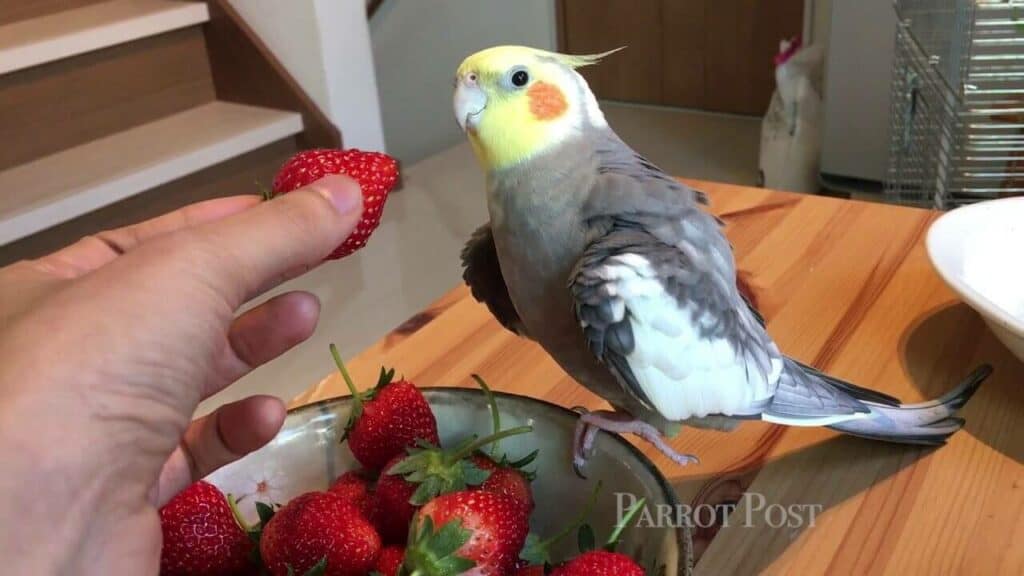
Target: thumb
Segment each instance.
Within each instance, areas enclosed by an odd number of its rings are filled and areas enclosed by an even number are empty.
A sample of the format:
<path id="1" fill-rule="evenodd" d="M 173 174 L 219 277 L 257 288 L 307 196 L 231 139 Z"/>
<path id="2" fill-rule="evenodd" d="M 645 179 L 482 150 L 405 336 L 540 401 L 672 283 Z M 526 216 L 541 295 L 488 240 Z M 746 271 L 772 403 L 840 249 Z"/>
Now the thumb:
<path id="1" fill-rule="evenodd" d="M 328 176 L 304 188 L 275 198 L 233 216 L 192 229 L 188 243 L 190 253 L 209 256 L 217 260 L 206 267 L 206 280 L 235 308 L 257 294 L 293 276 L 317 265 L 348 237 L 360 220 L 362 211 L 362 196 L 358 183 L 345 176 Z"/>

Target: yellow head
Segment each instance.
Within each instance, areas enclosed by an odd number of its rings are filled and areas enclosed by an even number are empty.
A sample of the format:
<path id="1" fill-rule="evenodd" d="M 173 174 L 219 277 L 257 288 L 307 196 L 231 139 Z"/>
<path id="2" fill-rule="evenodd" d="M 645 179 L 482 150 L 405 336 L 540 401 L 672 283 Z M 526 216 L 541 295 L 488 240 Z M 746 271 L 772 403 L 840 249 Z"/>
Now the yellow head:
<path id="1" fill-rule="evenodd" d="M 454 108 L 457 121 L 467 133 L 477 156 L 485 170 L 499 170 L 525 161 L 579 132 L 587 124 L 599 126 L 607 125 L 585 80 L 574 69 L 596 63 L 608 53 L 585 56 L 565 55 L 522 46 L 500 46 L 484 50 L 466 58 L 458 69 L 455 80 Z"/>

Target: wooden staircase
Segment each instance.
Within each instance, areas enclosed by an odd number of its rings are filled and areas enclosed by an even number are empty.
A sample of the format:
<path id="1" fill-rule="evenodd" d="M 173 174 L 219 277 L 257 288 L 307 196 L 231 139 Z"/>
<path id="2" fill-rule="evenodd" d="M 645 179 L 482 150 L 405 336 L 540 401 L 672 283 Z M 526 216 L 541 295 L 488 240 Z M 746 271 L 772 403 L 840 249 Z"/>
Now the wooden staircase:
<path id="1" fill-rule="evenodd" d="M 276 168 L 299 148 L 341 146 L 340 134 L 226 1 L 130 0 L 0 0 L 0 169 L 0 265 L 45 254 L 90 233 L 144 219 L 192 202 L 218 196 L 256 192 L 256 181 L 268 185 Z"/>

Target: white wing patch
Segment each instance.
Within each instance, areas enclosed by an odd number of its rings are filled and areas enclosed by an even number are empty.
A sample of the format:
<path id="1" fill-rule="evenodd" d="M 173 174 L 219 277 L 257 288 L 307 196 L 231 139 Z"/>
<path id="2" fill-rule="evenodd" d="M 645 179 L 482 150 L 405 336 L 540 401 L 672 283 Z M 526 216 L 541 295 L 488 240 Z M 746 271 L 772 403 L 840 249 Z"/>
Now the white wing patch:
<path id="1" fill-rule="evenodd" d="M 783 367 L 781 359 L 772 358 L 770 374 L 764 374 L 752 353 L 740 354 L 726 338 L 707 339 L 700 336 L 700 325 L 708 325 L 714 321 L 709 312 L 698 313 L 694 305 L 680 307 L 674 296 L 666 292 L 651 265 L 643 256 L 628 253 L 610 257 L 596 273 L 610 283 L 623 304 L 622 308 L 615 308 L 617 322 L 623 318 L 628 309 L 635 343 L 634 350 L 626 359 L 640 387 L 660 414 L 669 420 L 678 421 L 715 414 L 734 415 L 749 414 L 771 397 Z"/>
<path id="2" fill-rule="evenodd" d="M 857 412 L 859 413 L 837 415 L 833 416 L 825 416 L 813 418 L 791 418 L 762 414 L 761 420 L 767 422 L 791 426 L 815 427 L 822 426 L 830 426 L 835 424 L 863 418 L 872 417 L 871 413 Z"/>

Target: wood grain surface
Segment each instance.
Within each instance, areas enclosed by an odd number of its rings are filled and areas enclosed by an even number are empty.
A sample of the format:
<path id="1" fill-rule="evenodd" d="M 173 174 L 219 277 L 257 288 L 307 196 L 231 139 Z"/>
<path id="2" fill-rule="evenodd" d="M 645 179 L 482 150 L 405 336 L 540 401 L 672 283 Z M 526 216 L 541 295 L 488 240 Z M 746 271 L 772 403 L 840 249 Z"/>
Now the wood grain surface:
<path id="1" fill-rule="evenodd" d="M 893 394 L 908 402 L 939 396 L 982 361 L 997 369 L 965 409 L 966 427 L 939 450 L 900 446 L 847 437 L 822 429 L 794 429 L 758 422 L 746 422 L 731 434 L 684 429 L 672 445 L 703 458 L 700 465 L 680 468 L 642 446 L 677 488 L 681 501 L 693 504 L 741 501 L 724 526 L 701 527 L 696 533 L 697 574 L 1023 574 L 1024 566 L 1024 366 L 994 339 L 976 314 L 956 299 L 931 268 L 922 241 L 935 212 L 700 182 L 694 184 L 712 196 L 713 210 L 725 220 L 738 262 L 782 351 L 851 381 Z M 349 368 L 359 384 L 372 385 L 381 364 L 392 366 L 421 385 L 472 385 L 471 373 L 481 373 L 495 389 L 536 396 L 567 406 L 601 407 L 604 403 L 576 384 L 540 348 L 503 330 L 460 286 L 352 360 Z M 773 527 L 764 511 L 755 511 L 762 498 L 764 505 L 821 505 L 813 525 Z M 345 386 L 333 373 L 294 401 L 295 405 L 344 394 Z M 324 350 L 324 371 L 330 370 L 330 358 Z"/>

